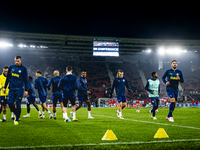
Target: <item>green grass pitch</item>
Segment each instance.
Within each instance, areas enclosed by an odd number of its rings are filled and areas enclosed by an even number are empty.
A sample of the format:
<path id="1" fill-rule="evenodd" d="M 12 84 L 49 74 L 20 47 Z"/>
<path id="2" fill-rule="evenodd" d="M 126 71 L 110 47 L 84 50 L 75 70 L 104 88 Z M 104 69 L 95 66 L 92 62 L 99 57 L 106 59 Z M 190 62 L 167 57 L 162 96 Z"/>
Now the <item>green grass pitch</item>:
<path id="1" fill-rule="evenodd" d="M 129 149 L 169 149 L 194 149 L 200 149 L 200 108 L 176 108 L 173 114 L 175 122 L 174 123 L 170 122 L 165 119 L 168 113 L 168 108 L 159 108 L 159 111 L 156 115 L 158 119 L 154 120 L 149 117 L 148 109 L 140 108 L 140 113 L 136 113 L 136 109 L 126 108 L 123 111 L 124 120 L 117 118 L 115 112 L 118 108 L 92 108 L 92 116 L 96 119 L 87 119 L 88 112 L 86 108 L 79 109 L 76 114 L 78 122 L 70 122 L 66 123 L 63 121 L 61 108 L 57 108 L 57 120 L 47 118 L 50 116 L 45 111 L 45 119 L 39 119 L 37 110 L 31 107 L 31 114 L 30 118 L 23 118 L 22 115 L 26 115 L 26 109 L 22 109 L 21 119 L 18 126 L 14 126 L 13 122 L 10 119 L 10 112 L 7 108 L 7 123 L 0 123 L 0 149 L 56 149 Z M 101 141 L 102 138 L 108 129 L 113 131 L 118 140 L 112 141 Z M 169 137 L 170 138 L 165 138 L 157 139 L 153 138 L 159 128 L 164 128 Z M 71 108 L 68 108 L 68 117 L 71 110 Z M 2 120 L 2 113 L 0 117 Z M 51 113 L 52 109 L 50 109 Z"/>

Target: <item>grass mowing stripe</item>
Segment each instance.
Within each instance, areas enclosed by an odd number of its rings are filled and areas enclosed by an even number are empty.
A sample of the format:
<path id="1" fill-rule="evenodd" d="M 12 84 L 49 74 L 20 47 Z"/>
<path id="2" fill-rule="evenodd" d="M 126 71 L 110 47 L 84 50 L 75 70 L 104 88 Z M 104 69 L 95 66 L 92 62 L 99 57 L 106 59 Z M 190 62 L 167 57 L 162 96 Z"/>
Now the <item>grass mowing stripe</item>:
<path id="1" fill-rule="evenodd" d="M 200 130 L 200 128 L 187 126 L 178 125 L 168 124 L 160 123 L 145 121 L 140 120 L 128 119 L 124 118 L 123 120 L 127 120 L 132 121 L 141 122 L 155 124 L 163 125 L 172 126 L 186 128 L 195 129 Z M 116 117 L 107 116 L 99 115 L 94 115 L 93 113 L 93 116 L 97 116 L 109 118 L 120 119 Z"/>
<path id="2" fill-rule="evenodd" d="M 73 147 L 84 146 L 93 146 L 110 145 L 127 145 L 140 144 L 144 144 L 161 143 L 166 143 L 181 142 L 185 142 L 200 141 L 200 139 L 180 139 L 176 140 L 169 140 L 153 141 L 143 141 L 127 142 L 122 142 L 106 143 L 96 143 L 80 144 L 74 144 L 58 145 L 49 145 L 33 146 L 20 146 L 4 147 L 0 147 L 0 149 L 22 149 L 39 148 L 45 148 L 62 147 L 71 147 L 75 146 Z"/>

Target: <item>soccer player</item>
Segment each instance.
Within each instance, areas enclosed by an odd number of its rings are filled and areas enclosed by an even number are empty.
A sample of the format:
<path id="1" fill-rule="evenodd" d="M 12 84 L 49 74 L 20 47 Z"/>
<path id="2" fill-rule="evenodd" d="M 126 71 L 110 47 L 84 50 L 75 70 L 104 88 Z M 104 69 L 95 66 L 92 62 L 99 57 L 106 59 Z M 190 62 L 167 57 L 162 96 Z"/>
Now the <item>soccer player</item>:
<path id="1" fill-rule="evenodd" d="M 0 121 L 5 122 L 6 122 L 6 107 L 8 95 L 9 90 L 7 86 L 6 92 L 5 95 L 3 90 L 7 76 L 8 70 L 8 68 L 10 67 L 6 66 L 3 68 L 3 72 L 0 76 L 0 91 L 1 89 L 0 96 L 1 104 L 0 111 L 0 115 L 3 109 L 3 120 Z M 14 120 L 14 114 L 15 113 L 11 112 L 11 120 Z"/>
<path id="2" fill-rule="evenodd" d="M 68 99 L 71 102 L 73 115 L 73 121 L 78 121 L 77 117 L 76 119 L 76 115 L 75 112 L 76 114 L 75 98 L 75 91 L 77 88 L 76 82 L 77 78 L 73 75 L 72 76 L 72 71 L 73 71 L 71 66 L 67 66 L 69 67 L 66 67 L 66 70 L 67 74 L 61 78 L 59 84 L 58 83 L 58 88 L 60 88 L 63 92 L 63 105 L 64 103 L 63 112 L 63 116 L 64 122 L 68 122 L 67 107 Z"/>
<path id="3" fill-rule="evenodd" d="M 117 77 L 114 79 L 111 90 L 110 98 L 112 98 L 112 94 L 114 90 L 115 87 L 118 103 L 118 110 L 116 111 L 117 115 L 117 117 L 121 118 L 119 119 L 124 119 L 122 115 L 122 108 L 123 110 L 126 106 L 126 102 L 125 89 L 125 85 L 128 90 L 130 94 L 131 90 L 128 83 L 127 79 L 124 77 L 123 76 L 124 74 L 122 70 L 120 68 L 117 73 Z"/>
<path id="4" fill-rule="evenodd" d="M 55 120 L 56 118 L 56 107 L 57 101 L 59 101 L 62 109 L 63 109 L 63 103 L 62 94 L 62 90 L 58 88 L 58 84 L 61 78 L 59 75 L 59 71 L 57 70 L 54 71 L 54 76 L 56 77 L 51 78 L 47 86 L 49 89 L 50 91 L 50 87 L 52 84 L 52 94 L 53 110 L 53 116 Z"/>
<path id="5" fill-rule="evenodd" d="M 146 86 L 145 87 L 145 91 L 146 89 L 149 93 L 149 98 L 151 99 L 151 103 L 153 107 L 153 109 L 149 111 L 151 115 L 152 118 L 152 112 L 153 114 L 153 119 L 156 120 L 157 118 L 155 116 L 156 110 L 158 107 L 159 102 L 160 88 L 160 82 L 158 78 L 158 74 L 156 72 L 152 72 L 151 75 L 152 75 L 152 79 L 149 79 L 147 82 Z"/>
<path id="6" fill-rule="evenodd" d="M 167 117 L 166 118 L 168 121 L 173 122 L 174 122 L 173 116 L 172 114 L 174 110 L 177 100 L 178 96 L 178 88 L 179 82 L 183 83 L 184 81 L 183 76 L 181 71 L 177 69 L 177 61 L 175 60 L 174 59 L 171 63 L 171 65 L 172 69 L 167 70 L 164 74 L 162 78 L 163 82 L 166 84 L 166 88 L 168 96 L 170 99 L 171 104 L 170 105 L 169 109 L 169 113 Z M 165 79 L 166 77 L 167 79 L 167 80 Z"/>
<path id="7" fill-rule="evenodd" d="M 42 114 L 39 109 L 39 108 L 36 103 L 36 99 L 35 101 L 36 95 L 34 91 L 33 80 L 34 79 L 30 76 L 28 76 L 28 92 L 27 101 L 28 99 L 27 104 L 27 115 L 25 115 L 22 117 L 29 118 L 30 116 L 30 104 L 33 104 L 34 108 L 35 107 L 39 114 L 39 119 L 42 115 Z"/>
<path id="8" fill-rule="evenodd" d="M 21 101 L 23 97 L 23 93 L 25 97 L 26 96 L 28 95 L 28 80 L 27 69 L 22 65 L 22 61 L 21 56 L 16 56 L 15 59 L 15 65 L 13 65 L 9 67 L 7 77 L 4 88 L 4 93 L 6 93 L 6 89 L 9 83 L 9 91 L 8 98 L 9 96 L 8 102 L 11 112 L 14 112 L 16 116 L 16 117 L 14 121 L 14 125 L 19 125 L 19 120 L 21 113 Z M 17 108 L 15 108 L 14 102 L 16 102 L 16 104 Z M 24 91 L 25 88 L 25 93 Z"/>
<path id="9" fill-rule="evenodd" d="M 41 103 L 42 109 L 43 113 L 42 111 L 42 116 L 39 118 L 45 118 L 45 109 L 49 114 L 49 119 L 53 118 L 53 116 L 48 108 L 46 104 L 47 88 L 48 81 L 47 79 L 42 77 L 41 75 L 42 75 L 41 71 L 37 71 L 36 74 L 37 79 L 35 81 L 35 89 L 39 90 L 38 91 L 39 97 Z"/>
<path id="10" fill-rule="evenodd" d="M 87 78 L 86 80 L 87 73 L 86 71 L 82 71 L 80 78 L 78 78 L 76 82 L 77 82 L 78 93 L 77 97 L 78 95 L 79 106 L 76 107 L 76 112 L 80 107 L 81 109 L 83 101 L 85 101 L 87 105 L 88 109 L 88 119 L 94 119 L 91 115 L 91 107 L 90 100 L 88 98 L 88 94 L 91 94 L 91 92 L 87 90 Z M 71 118 L 73 117 L 73 113 L 71 112 L 70 111 Z"/>

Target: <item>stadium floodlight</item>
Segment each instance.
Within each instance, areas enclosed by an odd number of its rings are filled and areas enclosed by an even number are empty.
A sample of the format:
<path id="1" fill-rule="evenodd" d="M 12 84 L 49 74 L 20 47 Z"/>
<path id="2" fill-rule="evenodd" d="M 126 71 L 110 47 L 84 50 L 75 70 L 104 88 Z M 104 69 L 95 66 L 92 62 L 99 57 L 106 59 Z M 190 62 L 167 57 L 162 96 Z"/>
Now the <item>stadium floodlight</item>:
<path id="1" fill-rule="evenodd" d="M 158 50 L 158 54 L 160 55 L 164 55 L 165 53 L 165 49 L 162 47 L 161 46 Z"/>
<path id="2" fill-rule="evenodd" d="M 35 48 L 35 45 L 30 45 L 31 48 Z"/>
<path id="3" fill-rule="evenodd" d="M 152 51 L 153 50 L 149 49 L 148 48 L 147 53 L 151 53 Z"/>
<path id="4" fill-rule="evenodd" d="M 0 42 L 0 47 L 3 48 L 8 47 L 12 47 L 13 45 L 9 43 L 5 42 Z"/>

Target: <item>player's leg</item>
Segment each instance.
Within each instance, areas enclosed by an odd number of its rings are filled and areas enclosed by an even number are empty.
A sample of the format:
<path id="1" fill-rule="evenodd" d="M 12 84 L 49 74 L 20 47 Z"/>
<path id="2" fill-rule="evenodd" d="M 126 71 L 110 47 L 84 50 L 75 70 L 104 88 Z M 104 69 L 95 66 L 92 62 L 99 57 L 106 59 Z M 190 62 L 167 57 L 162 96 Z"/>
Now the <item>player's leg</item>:
<path id="1" fill-rule="evenodd" d="M 30 117 L 30 103 L 27 103 L 27 115 L 23 115 L 23 117 L 27 118 Z"/>
<path id="2" fill-rule="evenodd" d="M 79 104 L 76 108 L 76 111 L 80 108 L 82 107 L 82 102 L 83 104 L 84 97 L 78 97 L 78 100 Z"/>
<path id="3" fill-rule="evenodd" d="M 52 94 L 53 109 L 53 116 L 55 120 L 56 118 L 56 107 L 58 98 L 53 96 Z"/>
<path id="4" fill-rule="evenodd" d="M 42 107 L 45 108 L 43 109 L 47 111 L 49 115 L 49 119 L 51 119 L 53 116 L 48 108 L 46 104 L 46 97 L 40 97 L 40 100 L 42 104 Z"/>
<path id="5" fill-rule="evenodd" d="M 174 92 L 172 91 L 168 91 L 170 92 L 167 92 L 170 99 L 170 103 L 171 103 L 169 107 L 169 111 L 168 115 L 166 119 L 170 121 L 170 122 L 174 122 L 172 113 L 173 113 L 175 106 L 175 101 Z"/>
<path id="6" fill-rule="evenodd" d="M 63 108 L 62 109 L 64 122 L 68 122 L 67 108 L 68 99 L 67 98 L 63 98 Z"/>
<path id="7" fill-rule="evenodd" d="M 116 110 L 117 115 L 118 119 L 121 115 L 122 105 L 122 97 L 118 96 L 117 98 L 118 104 L 118 110 Z"/>
<path id="8" fill-rule="evenodd" d="M 16 118 L 14 122 L 14 125 L 18 125 L 20 123 L 18 122 L 21 114 L 21 103 L 23 96 L 24 92 L 23 88 L 21 89 L 19 89 L 15 91 L 16 99 L 15 100 L 17 109 L 16 114 Z"/>
<path id="9" fill-rule="evenodd" d="M 87 98 L 86 97 L 86 102 L 88 109 L 88 119 L 94 119 L 91 115 L 91 104 L 89 99 Z"/>
<path id="10" fill-rule="evenodd" d="M 2 107 L 3 109 L 2 108 L 3 112 L 3 118 L 2 122 L 7 122 L 6 119 L 6 108 L 7 102 L 5 100 L 4 103 Z"/>
<path id="11" fill-rule="evenodd" d="M 73 119 L 73 121 L 78 121 L 78 119 L 76 117 L 76 109 L 75 102 L 75 98 L 71 98 L 69 99 L 72 105 Z"/>
<path id="12" fill-rule="evenodd" d="M 36 103 L 35 98 L 34 99 L 33 106 L 35 107 L 39 114 L 39 119 L 42 115 L 42 114 L 39 109 L 39 108 Z"/>

